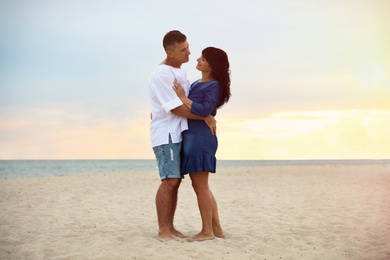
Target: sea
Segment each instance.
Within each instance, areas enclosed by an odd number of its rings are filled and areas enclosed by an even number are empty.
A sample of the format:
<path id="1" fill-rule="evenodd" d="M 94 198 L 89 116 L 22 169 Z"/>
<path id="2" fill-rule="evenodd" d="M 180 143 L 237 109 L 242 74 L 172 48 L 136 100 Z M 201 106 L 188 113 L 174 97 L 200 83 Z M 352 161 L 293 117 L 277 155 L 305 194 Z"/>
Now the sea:
<path id="1" fill-rule="evenodd" d="M 157 167 L 156 160 L 0 160 L 0 179 L 30 178 L 62 176 L 78 174 L 89 174 L 99 173 L 122 172 L 157 171 Z M 217 164 L 217 168 L 236 167 L 267 166 L 291 166 L 314 165 L 377 165 L 381 164 L 390 165 L 390 159 L 383 159 L 379 160 L 218 160 Z"/>

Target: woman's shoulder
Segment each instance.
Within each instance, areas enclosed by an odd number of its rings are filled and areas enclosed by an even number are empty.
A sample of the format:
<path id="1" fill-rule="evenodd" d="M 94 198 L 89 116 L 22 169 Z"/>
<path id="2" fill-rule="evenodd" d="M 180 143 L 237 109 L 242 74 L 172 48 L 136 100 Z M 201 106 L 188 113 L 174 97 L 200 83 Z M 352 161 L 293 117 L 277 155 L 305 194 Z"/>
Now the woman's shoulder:
<path id="1" fill-rule="evenodd" d="M 197 80 L 192 83 L 193 85 L 197 84 L 205 86 L 219 85 L 219 82 L 216 80 L 205 81 L 205 82 L 200 81 L 200 79 Z"/>
<path id="2" fill-rule="evenodd" d="M 220 88 L 220 85 L 218 81 L 217 80 L 213 80 L 205 82 L 201 82 L 200 80 L 196 80 L 191 86 L 191 90 L 193 90 L 196 92 L 213 92 L 218 93 Z"/>
<path id="3" fill-rule="evenodd" d="M 210 80 L 212 81 L 203 82 L 205 83 L 205 87 L 219 87 L 220 85 L 220 83 L 216 80 Z"/>

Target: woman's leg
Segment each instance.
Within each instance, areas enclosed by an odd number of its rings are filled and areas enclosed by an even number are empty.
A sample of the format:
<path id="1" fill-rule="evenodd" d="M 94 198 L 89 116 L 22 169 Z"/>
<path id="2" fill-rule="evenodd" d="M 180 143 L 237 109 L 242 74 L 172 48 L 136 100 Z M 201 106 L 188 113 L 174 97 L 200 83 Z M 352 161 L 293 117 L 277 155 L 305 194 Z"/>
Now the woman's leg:
<path id="1" fill-rule="evenodd" d="M 200 171 L 198 172 L 189 174 L 192 181 L 192 185 L 196 194 L 198 202 L 198 205 L 202 221 L 202 228 L 201 232 L 188 240 L 189 242 L 196 241 L 200 241 L 213 239 L 215 238 L 213 228 L 213 215 L 214 207 L 213 196 L 209 188 L 208 181 L 209 173 Z"/>
<path id="2" fill-rule="evenodd" d="M 217 203 L 213 194 L 210 189 L 213 205 L 213 212 L 212 219 L 213 231 L 215 236 L 221 238 L 225 238 L 220 222 L 219 216 Z"/>

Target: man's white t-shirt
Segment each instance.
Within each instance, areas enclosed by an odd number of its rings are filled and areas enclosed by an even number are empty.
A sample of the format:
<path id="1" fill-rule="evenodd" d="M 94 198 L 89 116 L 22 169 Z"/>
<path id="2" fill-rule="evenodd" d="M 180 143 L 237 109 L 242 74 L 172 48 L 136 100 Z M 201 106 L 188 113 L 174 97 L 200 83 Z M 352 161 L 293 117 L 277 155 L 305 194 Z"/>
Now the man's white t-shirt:
<path id="1" fill-rule="evenodd" d="M 173 89 L 173 82 L 176 80 L 181 84 L 187 96 L 188 95 L 190 84 L 185 71 L 179 68 L 175 68 L 167 65 L 161 64 L 153 71 L 149 79 L 149 92 L 152 109 L 152 119 L 150 127 L 151 142 L 153 147 L 169 143 L 169 133 L 171 136 L 173 143 L 178 143 L 182 141 L 181 132 L 188 129 L 187 119 L 183 117 L 173 114 L 171 110 L 183 104 L 182 102 Z"/>

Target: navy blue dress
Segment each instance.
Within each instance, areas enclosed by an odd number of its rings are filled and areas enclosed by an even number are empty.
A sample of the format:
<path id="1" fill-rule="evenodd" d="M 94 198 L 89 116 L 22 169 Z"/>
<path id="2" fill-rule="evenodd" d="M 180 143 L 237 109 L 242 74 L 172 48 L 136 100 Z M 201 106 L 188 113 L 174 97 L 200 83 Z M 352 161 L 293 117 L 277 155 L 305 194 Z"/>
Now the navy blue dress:
<path id="1" fill-rule="evenodd" d="M 188 119 L 188 129 L 182 133 L 183 141 L 181 167 L 181 172 L 185 174 L 200 171 L 210 172 L 215 173 L 216 169 L 216 159 L 215 155 L 218 147 L 218 141 L 216 135 L 212 135 L 211 130 L 203 120 L 194 120 Z M 214 80 L 213 81 L 201 82 L 199 80 L 194 82 L 191 86 L 188 98 L 193 101 L 191 108 L 191 113 L 204 117 L 211 115 L 216 116 L 216 109 L 221 93 L 221 88 L 219 82 Z"/>

